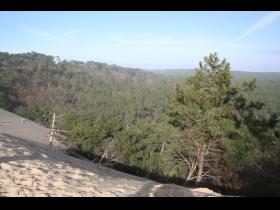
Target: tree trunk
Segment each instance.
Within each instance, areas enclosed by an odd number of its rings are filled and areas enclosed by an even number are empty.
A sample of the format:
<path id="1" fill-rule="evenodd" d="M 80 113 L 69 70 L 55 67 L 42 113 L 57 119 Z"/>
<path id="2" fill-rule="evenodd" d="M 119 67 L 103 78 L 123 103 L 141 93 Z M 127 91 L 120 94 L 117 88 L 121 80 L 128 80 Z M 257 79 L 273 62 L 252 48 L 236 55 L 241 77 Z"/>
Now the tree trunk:
<path id="1" fill-rule="evenodd" d="M 202 149 L 199 148 L 198 157 L 198 172 L 196 180 L 196 184 L 197 183 L 201 182 L 202 178 L 203 171 L 204 165 L 205 148 L 205 147 L 204 145 Z"/>
<path id="2" fill-rule="evenodd" d="M 161 150 L 160 154 L 162 154 L 164 150 L 165 145 L 163 141 L 161 148 Z"/>
<path id="3" fill-rule="evenodd" d="M 187 176 L 186 181 L 192 180 L 191 179 L 193 176 L 193 174 L 197 166 L 197 163 L 192 163 L 192 165 L 190 169 L 189 168 L 189 172 Z"/>

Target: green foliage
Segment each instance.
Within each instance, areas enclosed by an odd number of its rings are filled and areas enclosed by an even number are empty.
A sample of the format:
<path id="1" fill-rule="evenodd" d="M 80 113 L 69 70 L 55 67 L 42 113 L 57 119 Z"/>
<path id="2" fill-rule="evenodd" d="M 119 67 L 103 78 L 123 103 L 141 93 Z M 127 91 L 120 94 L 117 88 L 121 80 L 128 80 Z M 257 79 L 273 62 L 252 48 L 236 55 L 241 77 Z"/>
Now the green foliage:
<path id="1" fill-rule="evenodd" d="M 154 130 L 149 123 L 145 122 L 146 121 L 139 120 L 130 128 L 120 133 L 117 137 L 116 144 L 115 142 L 116 147 L 116 151 L 120 154 L 120 160 L 125 163 L 137 166 L 147 171 L 147 173 L 152 172 L 159 172 L 159 167 L 158 162 L 159 164 L 160 150 L 160 140 L 158 134 Z"/>
<path id="2" fill-rule="evenodd" d="M 280 105 L 280 74 L 272 74 L 232 72 L 229 64 L 224 60 L 220 61 L 216 53 L 211 54 L 199 63 L 199 67 L 195 72 L 188 71 L 187 79 L 183 80 L 183 73 L 169 74 L 159 74 L 91 61 L 87 62 L 61 60 L 47 55 L 32 52 L 19 54 L 0 53 L 0 107 L 11 110 L 23 116 L 49 126 L 53 112 L 63 116 L 56 126 L 67 131 L 67 144 L 72 145 L 78 145 L 83 152 L 100 156 L 107 150 L 109 157 L 126 164 L 135 166 L 144 171 L 144 175 L 155 173 L 169 178 L 176 177 L 187 179 L 190 167 L 182 157 L 194 162 L 198 162 L 198 153 L 205 151 L 204 172 L 211 171 L 206 175 L 223 178 L 225 184 L 230 183 L 230 174 L 243 174 L 249 169 L 253 175 L 257 170 L 253 167 L 258 164 L 271 174 L 277 175 L 279 171 L 276 159 L 279 149 L 280 126 L 278 113 Z M 264 183 L 271 179 L 267 175 Z M 197 170 L 193 175 L 199 174 Z"/>
<path id="3" fill-rule="evenodd" d="M 45 107 L 33 106 L 28 106 L 30 107 L 25 107 L 21 110 L 20 115 L 31 120 L 42 123 L 42 124 L 47 126 L 50 125 L 52 117 L 52 113 L 50 109 Z"/>
<path id="4" fill-rule="evenodd" d="M 5 92 L 0 90 L 0 108 L 7 109 L 5 110 L 10 110 L 12 107 L 13 106 L 11 102 L 8 97 L 8 94 Z"/>
<path id="5" fill-rule="evenodd" d="M 255 155 L 257 154 L 259 146 L 257 140 L 249 131 L 247 127 L 243 125 L 243 126 L 239 128 L 235 134 L 230 136 L 231 137 L 229 141 L 225 141 L 223 147 L 224 145 L 225 151 L 225 160 L 228 167 L 236 172 L 240 172 L 241 171 L 247 167 L 252 166 L 255 161 Z"/>
<path id="6" fill-rule="evenodd" d="M 263 142 L 266 137 L 262 134 L 268 134 L 268 129 L 274 129 L 278 120 L 278 114 L 273 114 L 267 119 L 255 114 L 259 111 L 263 109 L 264 103 L 260 101 L 250 101 L 244 95 L 253 91 L 256 89 L 256 80 L 245 82 L 240 86 L 232 85 L 231 81 L 230 66 L 225 59 L 220 62 L 216 53 L 204 58 L 204 62 L 199 63 L 200 68 L 196 69 L 196 74 L 186 80 L 185 87 L 176 86 L 176 94 L 171 103 L 168 113 L 170 118 L 169 121 L 172 125 L 181 129 L 183 138 L 180 142 L 181 151 L 178 149 L 182 161 L 187 161 L 188 167 L 186 172 L 187 180 L 197 172 L 198 176 L 203 176 L 201 171 L 208 171 L 214 178 L 219 177 L 225 167 L 236 172 L 240 171 L 254 163 L 259 150 L 260 142 Z M 217 169 L 221 164 L 220 172 Z M 266 140 L 265 144 L 269 143 Z"/>
<path id="7" fill-rule="evenodd" d="M 149 121 L 141 119 L 139 119 L 129 128 L 125 129 L 118 134 L 114 139 L 114 151 L 116 152 L 114 156 L 117 160 L 125 164 L 136 166 L 142 170 L 142 175 L 149 177 L 170 177 L 168 178 L 176 177 L 180 177 L 182 174 L 181 165 L 175 163 L 173 157 L 173 150 L 175 138 L 174 137 L 178 135 L 178 130 L 174 129 L 164 121 L 157 123 L 153 121 Z"/>
<path id="8" fill-rule="evenodd" d="M 110 141 L 112 137 L 112 132 L 111 128 L 107 124 L 101 123 L 97 123 L 93 124 L 89 122 L 79 122 L 75 124 L 75 125 L 71 130 L 68 136 L 68 140 L 70 144 L 76 144 L 81 146 L 83 152 L 87 152 L 99 155 L 105 150 L 102 150 L 102 145 L 107 143 L 104 141 Z"/>

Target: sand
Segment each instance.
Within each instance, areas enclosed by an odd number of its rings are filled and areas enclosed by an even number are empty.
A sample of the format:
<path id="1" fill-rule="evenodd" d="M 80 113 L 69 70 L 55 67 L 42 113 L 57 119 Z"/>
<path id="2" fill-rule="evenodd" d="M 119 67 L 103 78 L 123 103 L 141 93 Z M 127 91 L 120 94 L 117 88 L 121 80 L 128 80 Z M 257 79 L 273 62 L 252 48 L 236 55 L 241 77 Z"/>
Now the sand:
<path id="1" fill-rule="evenodd" d="M 81 160 L 65 155 L 59 151 L 49 151 L 43 147 L 35 149 L 38 146 L 28 142 L 23 139 L 19 139 L 5 134 L 0 134 L 0 196 L 30 197 L 51 196 L 81 196 L 86 197 L 99 196 L 103 197 L 110 196 L 132 196 L 138 193 L 141 188 L 145 185 L 150 185 L 152 186 L 158 183 L 151 181 L 136 177 L 97 165 L 85 160 Z"/>

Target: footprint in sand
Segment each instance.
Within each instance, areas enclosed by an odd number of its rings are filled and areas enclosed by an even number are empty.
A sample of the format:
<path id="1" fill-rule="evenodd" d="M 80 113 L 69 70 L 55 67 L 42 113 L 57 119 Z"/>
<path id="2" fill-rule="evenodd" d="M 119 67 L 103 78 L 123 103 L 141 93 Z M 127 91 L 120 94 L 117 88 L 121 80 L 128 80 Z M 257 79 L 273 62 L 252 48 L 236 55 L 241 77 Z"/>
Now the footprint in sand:
<path id="1" fill-rule="evenodd" d="M 126 191 L 123 187 L 119 188 L 115 188 L 114 190 L 115 192 L 119 192 L 122 193 Z"/>
<path id="2" fill-rule="evenodd" d="M 30 189 L 22 188 L 21 187 L 20 194 L 22 194 L 24 196 L 29 197 L 27 196 L 32 196 L 33 193 L 32 192 Z"/>
<path id="3" fill-rule="evenodd" d="M 30 173 L 30 174 L 38 176 L 39 174 L 41 176 L 42 175 L 42 171 L 37 168 L 31 168 Z"/>
<path id="4" fill-rule="evenodd" d="M 46 159 L 48 158 L 48 156 L 44 154 L 40 154 L 40 156 Z"/>
<path id="5" fill-rule="evenodd" d="M 9 191 L 8 191 L 6 196 L 12 196 L 10 197 L 19 196 L 18 187 L 15 187 L 11 186 L 10 188 L 9 186 Z"/>
<path id="6" fill-rule="evenodd" d="M 42 185 L 38 185 L 37 188 L 38 190 L 44 192 L 48 192 L 50 190 L 49 186 Z"/>
<path id="7" fill-rule="evenodd" d="M 9 164 L 5 163 L 1 163 L 0 167 L 1 165 L 1 169 L 10 169 L 11 168 Z"/>
<path id="8" fill-rule="evenodd" d="M 54 164 L 54 168 L 55 167 L 59 169 L 63 169 L 65 167 L 61 164 Z"/>
<path id="9" fill-rule="evenodd" d="M 10 148 L 8 148 L 7 151 L 10 152 L 14 152 L 14 150 Z"/>
<path id="10" fill-rule="evenodd" d="M 26 151 L 24 151 L 23 154 L 24 156 L 28 156 L 32 155 L 32 154 Z"/>
<path id="11" fill-rule="evenodd" d="M 26 170 L 25 169 L 21 169 L 17 172 L 21 175 L 25 175 L 26 174 Z"/>
<path id="12" fill-rule="evenodd" d="M 27 180 L 22 179 L 22 182 L 20 179 L 20 184 L 26 186 L 32 186 L 33 185 L 33 181 L 31 179 Z"/>

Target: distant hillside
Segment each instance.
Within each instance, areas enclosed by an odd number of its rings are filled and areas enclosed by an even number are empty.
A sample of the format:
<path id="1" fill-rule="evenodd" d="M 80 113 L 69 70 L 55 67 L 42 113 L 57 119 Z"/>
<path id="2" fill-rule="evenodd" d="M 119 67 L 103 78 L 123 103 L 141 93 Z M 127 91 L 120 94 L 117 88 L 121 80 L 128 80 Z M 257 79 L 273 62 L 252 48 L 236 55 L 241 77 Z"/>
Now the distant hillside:
<path id="1" fill-rule="evenodd" d="M 27 110 L 21 110 L 28 106 L 33 106 L 48 107 L 54 110 L 61 111 L 61 108 L 68 108 L 77 111 L 82 111 L 84 115 L 96 119 L 101 117 L 106 119 L 118 116 L 123 118 L 130 119 L 135 115 L 144 112 L 150 113 L 155 112 L 155 107 L 167 105 L 168 97 L 173 91 L 173 83 L 164 77 L 153 73 L 137 69 L 122 68 L 118 66 L 95 62 L 87 62 L 59 60 L 58 58 L 33 52 L 32 53 L 14 54 L 0 53 L 0 89 L 3 100 L 10 101 L 1 106 L 23 113 Z"/>
<path id="2" fill-rule="evenodd" d="M 192 75 L 195 73 L 195 69 L 165 69 L 161 70 L 157 70 L 152 72 L 163 75 L 172 76 L 185 76 L 183 77 L 187 76 Z"/>

